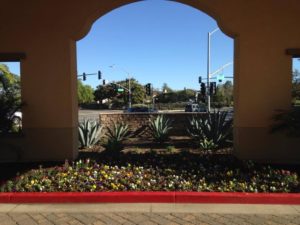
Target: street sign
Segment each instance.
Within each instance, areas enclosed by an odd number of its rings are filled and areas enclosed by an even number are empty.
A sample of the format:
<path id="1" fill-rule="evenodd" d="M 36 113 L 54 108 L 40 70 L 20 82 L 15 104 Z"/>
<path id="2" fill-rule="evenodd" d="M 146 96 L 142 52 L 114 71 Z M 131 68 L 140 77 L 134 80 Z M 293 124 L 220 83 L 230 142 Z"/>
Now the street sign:
<path id="1" fill-rule="evenodd" d="M 222 82 L 225 78 L 223 72 L 222 74 L 218 74 L 217 78 L 219 82 Z"/>
<path id="2" fill-rule="evenodd" d="M 117 92 L 120 92 L 118 93 L 124 92 L 124 89 L 123 88 L 119 88 L 118 87 Z"/>

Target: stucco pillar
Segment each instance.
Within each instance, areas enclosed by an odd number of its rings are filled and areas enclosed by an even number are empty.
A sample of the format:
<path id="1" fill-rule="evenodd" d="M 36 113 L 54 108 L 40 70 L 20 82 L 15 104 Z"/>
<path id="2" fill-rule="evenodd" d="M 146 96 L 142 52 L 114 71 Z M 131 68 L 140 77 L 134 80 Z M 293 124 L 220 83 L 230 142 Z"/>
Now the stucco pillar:
<path id="1" fill-rule="evenodd" d="M 269 34 L 249 33 L 239 37 L 235 40 L 235 102 L 235 122 L 234 141 L 235 153 L 239 158 L 246 159 L 253 159 L 258 161 L 267 162 L 299 162 L 300 158 L 299 145 L 299 139 L 288 138 L 283 134 L 270 134 L 270 127 L 274 122 L 272 118 L 278 109 L 289 109 L 291 105 L 292 69 L 292 61 L 290 57 L 285 54 L 286 46 L 287 45 L 275 38 L 271 38 Z M 277 35 L 272 34 L 273 37 Z"/>
<path id="2" fill-rule="evenodd" d="M 52 34 L 51 36 L 41 36 L 35 39 L 26 50 L 26 59 L 21 63 L 22 83 L 22 98 L 26 105 L 23 107 L 23 120 L 24 142 L 20 160 L 32 160 L 36 161 L 43 160 L 53 160 L 74 159 L 77 155 L 78 141 L 77 134 L 78 136 L 77 125 L 78 117 L 77 100 L 76 49 L 75 42 Z"/>

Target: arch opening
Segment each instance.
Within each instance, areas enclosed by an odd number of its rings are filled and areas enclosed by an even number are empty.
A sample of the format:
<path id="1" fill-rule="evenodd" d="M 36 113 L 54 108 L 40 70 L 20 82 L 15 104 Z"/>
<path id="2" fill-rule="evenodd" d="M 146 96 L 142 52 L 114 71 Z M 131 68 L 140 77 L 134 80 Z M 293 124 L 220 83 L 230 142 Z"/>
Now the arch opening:
<path id="1" fill-rule="evenodd" d="M 196 110 L 207 111 L 207 97 L 201 95 L 201 83 L 206 84 L 206 93 L 211 91 L 211 85 L 215 84 L 219 89 L 211 96 L 211 110 L 228 106 L 232 112 L 233 100 L 233 40 L 219 30 L 217 22 L 206 14 L 193 7 L 173 1 L 158 1 L 154 3 L 149 1 L 129 4 L 114 10 L 98 19 L 94 24 L 92 29 L 88 35 L 77 43 L 78 75 L 82 78 L 84 74 L 92 74 L 101 71 L 101 80 L 96 76 L 87 77 L 84 82 L 96 89 L 96 100 L 90 107 L 122 110 L 130 108 L 138 104 L 145 108 L 162 111 L 172 110 L 189 111 L 188 105 L 198 104 Z M 210 31 L 210 83 L 208 88 L 207 81 L 207 37 Z M 119 85 L 117 93 L 111 94 L 111 98 L 103 94 L 112 90 L 115 84 Z M 147 84 L 151 84 L 153 88 L 151 95 L 147 95 Z M 129 94 L 129 85 L 136 89 Z M 82 118 L 82 114 L 78 116 Z"/>

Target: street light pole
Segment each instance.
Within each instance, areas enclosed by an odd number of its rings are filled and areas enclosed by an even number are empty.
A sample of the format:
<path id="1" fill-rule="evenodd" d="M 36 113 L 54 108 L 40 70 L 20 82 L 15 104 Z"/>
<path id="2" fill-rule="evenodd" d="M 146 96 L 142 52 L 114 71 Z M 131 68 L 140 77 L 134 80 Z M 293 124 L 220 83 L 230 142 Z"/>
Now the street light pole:
<path id="1" fill-rule="evenodd" d="M 132 99 L 131 84 L 131 80 L 129 72 L 128 72 L 124 69 L 120 67 L 117 67 L 117 69 L 118 69 L 126 73 L 128 78 L 128 107 L 131 108 L 132 106 Z M 115 64 L 114 64 L 109 67 L 111 68 L 116 68 L 116 67 Z"/>
<path id="2" fill-rule="evenodd" d="M 219 28 L 217 28 L 211 32 L 208 32 L 208 41 L 207 58 L 207 108 L 208 112 L 210 112 L 211 104 L 210 93 L 209 89 L 210 91 L 210 59 L 211 53 L 210 51 L 211 43 L 210 39 L 213 34 L 219 30 Z"/>
<path id="3" fill-rule="evenodd" d="M 209 113 L 210 111 L 210 95 L 209 91 L 210 81 L 210 33 L 208 33 L 208 45 L 207 60 L 207 109 Z"/>
<path id="4" fill-rule="evenodd" d="M 131 108 L 132 106 L 131 102 L 132 98 L 131 93 L 132 95 L 131 90 L 131 79 L 128 73 L 128 92 L 129 96 L 128 103 L 128 107 Z"/>

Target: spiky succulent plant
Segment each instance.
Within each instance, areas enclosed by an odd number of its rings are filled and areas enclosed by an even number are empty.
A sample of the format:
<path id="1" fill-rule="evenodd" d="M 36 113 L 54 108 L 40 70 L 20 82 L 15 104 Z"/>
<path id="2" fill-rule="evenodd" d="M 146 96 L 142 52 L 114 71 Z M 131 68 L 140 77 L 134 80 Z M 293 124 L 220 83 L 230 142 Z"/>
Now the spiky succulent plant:
<path id="1" fill-rule="evenodd" d="M 89 148 L 98 143 L 99 141 L 102 129 L 102 127 L 98 122 L 84 119 L 81 123 L 80 121 L 78 129 L 79 133 L 79 147 L 82 148 Z"/>
<path id="2" fill-rule="evenodd" d="M 194 117 L 189 121 L 189 125 L 187 131 L 190 135 L 198 144 L 202 148 L 208 148 L 206 147 L 214 148 L 221 147 L 232 137 L 233 119 L 227 119 L 227 112 L 216 111 L 212 113 L 201 114 Z"/>
<path id="3" fill-rule="evenodd" d="M 113 123 L 113 126 L 107 128 L 107 142 L 105 146 L 107 150 L 114 151 L 118 151 L 122 150 L 123 146 L 122 142 L 129 137 L 130 133 L 128 125 L 124 123 Z"/>
<path id="4" fill-rule="evenodd" d="M 172 121 L 164 116 L 165 115 L 159 115 L 154 119 L 150 120 L 149 127 L 150 133 L 154 140 L 160 143 L 162 143 L 166 141 L 169 137 L 169 132 L 172 128 L 171 125 L 172 125 Z"/>

